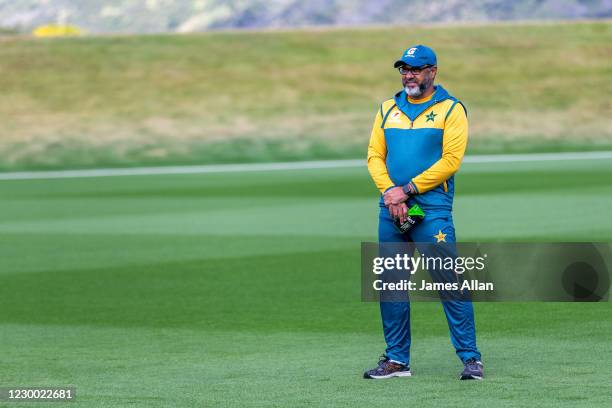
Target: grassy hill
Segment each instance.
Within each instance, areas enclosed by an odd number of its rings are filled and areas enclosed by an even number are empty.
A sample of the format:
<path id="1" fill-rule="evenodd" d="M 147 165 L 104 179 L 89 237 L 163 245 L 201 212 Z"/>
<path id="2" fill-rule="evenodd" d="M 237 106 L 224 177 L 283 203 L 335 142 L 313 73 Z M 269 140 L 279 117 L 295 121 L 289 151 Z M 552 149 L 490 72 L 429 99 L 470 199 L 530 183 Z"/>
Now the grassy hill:
<path id="1" fill-rule="evenodd" d="M 439 58 L 438 81 L 467 104 L 471 121 L 470 152 L 522 151 L 608 148 L 612 146 L 612 127 L 610 120 L 612 29 L 610 22 L 438 27 L 425 26 L 371 29 L 212 33 L 195 35 L 125 36 L 46 40 L 9 37 L 0 40 L 0 114 L 3 124 L 0 130 L 0 169 L 46 168 L 309 159 L 314 158 L 363 157 L 373 118 L 379 103 L 401 88 L 399 75 L 390 67 L 407 45 L 424 42 L 437 50 Z"/>

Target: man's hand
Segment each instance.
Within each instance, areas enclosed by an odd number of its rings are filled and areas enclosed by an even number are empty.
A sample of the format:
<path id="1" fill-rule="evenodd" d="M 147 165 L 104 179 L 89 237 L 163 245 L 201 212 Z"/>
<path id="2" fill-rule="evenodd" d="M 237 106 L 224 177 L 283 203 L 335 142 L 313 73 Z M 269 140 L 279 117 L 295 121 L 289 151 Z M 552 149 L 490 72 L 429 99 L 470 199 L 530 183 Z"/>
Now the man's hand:
<path id="1" fill-rule="evenodd" d="M 404 223 L 406 221 L 407 217 L 408 208 L 405 202 L 404 202 L 397 204 L 393 205 L 393 204 L 389 205 L 389 211 L 392 217 L 400 220 L 400 223 Z"/>
<path id="2" fill-rule="evenodd" d="M 402 187 L 395 187 L 388 190 L 384 193 L 384 204 L 387 206 L 393 205 L 397 205 L 404 202 L 408 199 L 408 195 L 404 194 Z"/>

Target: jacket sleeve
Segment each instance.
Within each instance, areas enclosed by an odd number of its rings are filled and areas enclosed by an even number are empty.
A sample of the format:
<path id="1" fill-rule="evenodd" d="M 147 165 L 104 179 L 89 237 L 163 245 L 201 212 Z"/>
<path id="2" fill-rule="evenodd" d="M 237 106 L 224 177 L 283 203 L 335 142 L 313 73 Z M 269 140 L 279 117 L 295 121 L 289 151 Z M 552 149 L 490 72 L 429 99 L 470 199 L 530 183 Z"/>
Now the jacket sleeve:
<path id="1" fill-rule="evenodd" d="M 443 135 L 442 157 L 429 168 L 414 178 L 411 182 L 419 193 L 424 193 L 436 187 L 441 184 L 449 178 L 458 170 L 463 159 L 468 139 L 468 123 L 465 110 L 461 103 L 456 103 L 446 119 Z"/>
<path id="2" fill-rule="evenodd" d="M 381 111 L 379 110 L 374 121 L 368 148 L 367 161 L 368 170 L 377 188 L 383 193 L 389 188 L 394 186 L 393 182 L 390 178 L 386 165 L 386 161 L 387 149 L 384 135 L 384 131 L 381 127 L 382 121 L 383 120 Z"/>

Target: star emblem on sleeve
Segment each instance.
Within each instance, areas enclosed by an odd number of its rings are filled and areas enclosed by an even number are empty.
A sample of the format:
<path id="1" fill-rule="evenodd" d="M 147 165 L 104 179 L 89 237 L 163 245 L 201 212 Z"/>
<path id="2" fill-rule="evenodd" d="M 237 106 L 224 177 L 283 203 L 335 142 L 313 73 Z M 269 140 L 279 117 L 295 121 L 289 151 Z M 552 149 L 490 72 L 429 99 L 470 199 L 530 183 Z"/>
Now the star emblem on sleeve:
<path id="1" fill-rule="evenodd" d="M 432 121 L 433 123 L 437 114 L 433 111 L 426 115 L 426 122 Z"/>

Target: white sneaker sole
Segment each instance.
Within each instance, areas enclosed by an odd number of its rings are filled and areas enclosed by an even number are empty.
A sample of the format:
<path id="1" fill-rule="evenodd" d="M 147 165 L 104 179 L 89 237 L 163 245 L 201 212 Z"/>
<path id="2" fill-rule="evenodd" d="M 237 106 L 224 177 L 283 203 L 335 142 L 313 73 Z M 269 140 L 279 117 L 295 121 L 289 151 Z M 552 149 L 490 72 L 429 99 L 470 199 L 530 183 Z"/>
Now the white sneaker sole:
<path id="1" fill-rule="evenodd" d="M 412 375 L 410 371 L 403 371 L 401 372 L 397 372 L 382 376 L 379 376 L 371 375 L 367 378 L 374 379 L 386 379 L 396 377 L 411 377 L 411 375 Z"/>
<path id="2" fill-rule="evenodd" d="M 483 379 L 483 377 L 471 375 L 470 377 L 466 377 L 460 376 L 460 380 L 477 380 L 482 381 Z"/>

